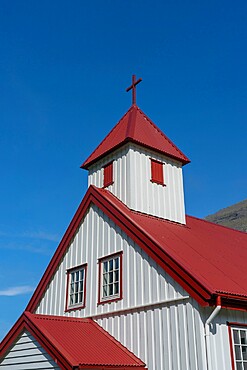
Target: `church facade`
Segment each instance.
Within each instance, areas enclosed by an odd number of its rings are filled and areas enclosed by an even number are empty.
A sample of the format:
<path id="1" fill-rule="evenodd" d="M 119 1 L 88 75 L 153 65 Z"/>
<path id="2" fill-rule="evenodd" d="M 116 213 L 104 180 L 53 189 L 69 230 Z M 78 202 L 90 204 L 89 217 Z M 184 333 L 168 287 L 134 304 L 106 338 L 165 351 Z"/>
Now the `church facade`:
<path id="1" fill-rule="evenodd" d="M 135 86 L 139 82 L 132 78 L 133 104 L 112 130 L 81 166 L 88 171 L 88 189 L 25 311 L 4 339 L 0 345 L 0 369 L 102 369 L 197 370 L 247 370 L 247 278 L 246 269 L 247 247 L 247 234 L 186 215 L 184 203 L 183 178 L 183 166 L 191 162 L 142 111 L 135 103 Z"/>

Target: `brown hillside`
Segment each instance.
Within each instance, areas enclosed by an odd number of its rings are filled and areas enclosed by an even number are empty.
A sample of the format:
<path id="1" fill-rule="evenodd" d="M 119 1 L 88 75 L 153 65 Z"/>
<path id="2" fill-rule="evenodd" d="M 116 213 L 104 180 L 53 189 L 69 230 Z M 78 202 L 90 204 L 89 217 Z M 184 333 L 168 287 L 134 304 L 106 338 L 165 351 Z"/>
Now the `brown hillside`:
<path id="1" fill-rule="evenodd" d="M 220 210 L 214 214 L 207 216 L 205 219 L 214 223 L 222 225 L 238 230 L 242 231 L 247 232 L 247 199 L 238 203 L 228 207 Z"/>

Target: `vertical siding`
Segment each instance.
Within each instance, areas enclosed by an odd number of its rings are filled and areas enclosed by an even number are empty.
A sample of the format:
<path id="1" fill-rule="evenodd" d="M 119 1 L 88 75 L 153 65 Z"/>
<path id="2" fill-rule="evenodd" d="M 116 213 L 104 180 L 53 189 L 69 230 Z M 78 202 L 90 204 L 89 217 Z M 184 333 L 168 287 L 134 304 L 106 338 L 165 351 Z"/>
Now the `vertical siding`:
<path id="1" fill-rule="evenodd" d="M 89 210 L 75 236 L 70 246 L 65 254 L 44 295 L 36 311 L 40 314 L 65 315 L 66 288 L 66 270 L 81 264 L 88 263 L 86 288 L 86 308 L 68 313 L 66 315 L 81 317 L 86 317 L 108 312 L 112 312 L 116 310 L 133 308 L 137 305 L 144 305 L 169 299 L 179 298 L 187 295 L 187 293 L 135 243 L 118 227 L 96 206 L 92 205 Z M 123 251 L 123 300 L 116 302 L 111 303 L 97 306 L 98 298 L 98 259 L 102 257 L 119 251 Z"/>
<path id="2" fill-rule="evenodd" d="M 145 310 L 138 310 L 133 313 L 128 313 L 125 315 L 113 315 L 110 317 L 100 317 L 95 320 L 102 326 L 129 349 L 132 351 L 146 363 L 149 370 L 206 370 L 205 353 L 205 344 L 203 340 L 203 325 L 195 307 L 193 301 L 174 304 L 165 304 L 157 308 Z M 196 331 L 200 331 L 200 340 L 197 339 Z"/>
<path id="3" fill-rule="evenodd" d="M 205 354 L 203 326 L 198 310 L 197 304 L 192 300 L 188 300 L 186 292 L 137 245 L 100 210 L 92 204 L 71 244 L 64 256 L 37 309 L 36 313 L 43 314 L 77 316 L 75 317 L 92 317 L 116 338 L 148 364 L 148 370 L 205 370 Z M 98 258 L 119 251 L 123 251 L 123 300 L 98 306 Z M 88 263 L 86 308 L 65 313 L 66 279 L 66 269 L 86 262 Z M 167 300 L 176 300 L 171 302 Z"/>
<path id="4" fill-rule="evenodd" d="M 136 145 L 128 144 L 98 162 L 90 168 L 88 181 L 90 186 L 92 184 L 98 187 L 103 187 L 103 166 L 113 160 L 113 171 L 114 183 L 107 188 L 130 208 L 138 211 L 185 224 L 184 192 L 183 187 L 182 167 L 180 163 Z M 165 186 L 151 182 L 151 163 L 150 158 L 163 162 L 163 172 Z"/>
<path id="5" fill-rule="evenodd" d="M 211 366 L 210 370 L 214 369 L 215 370 L 232 370 L 230 352 L 230 346 L 228 329 L 227 322 L 237 322 L 240 324 L 247 324 L 247 312 L 243 311 L 231 310 L 222 309 L 218 315 L 214 320 L 211 326 L 210 333 L 210 340 Z M 205 309 L 203 313 L 204 319 L 202 320 L 206 321 L 212 311 L 212 307 L 211 309 Z"/>
<path id="6" fill-rule="evenodd" d="M 0 364 L 1 370 L 7 369 L 16 370 L 41 369 L 60 369 L 60 367 L 54 362 L 50 356 L 40 345 L 36 340 L 29 332 L 25 331 L 19 338 Z"/>

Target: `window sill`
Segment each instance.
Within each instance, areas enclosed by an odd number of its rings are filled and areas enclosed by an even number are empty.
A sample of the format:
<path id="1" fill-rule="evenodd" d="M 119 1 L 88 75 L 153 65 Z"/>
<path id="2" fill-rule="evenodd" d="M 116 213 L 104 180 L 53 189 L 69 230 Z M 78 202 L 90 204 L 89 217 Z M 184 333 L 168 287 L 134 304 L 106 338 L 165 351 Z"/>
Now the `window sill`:
<path id="1" fill-rule="evenodd" d="M 115 302 L 119 301 L 123 299 L 123 297 L 119 296 L 121 297 L 114 297 L 116 298 L 112 297 L 114 298 L 105 299 L 98 301 L 97 306 L 102 305 L 109 303 Z"/>
<path id="2" fill-rule="evenodd" d="M 167 187 L 165 186 L 167 185 L 162 182 L 156 181 L 151 179 L 150 182 L 154 183 L 158 185 L 160 185 L 164 187 Z"/>
<path id="3" fill-rule="evenodd" d="M 81 305 L 80 305 L 66 308 L 64 311 L 65 313 L 77 310 L 84 309 L 85 308 L 85 304 Z"/>

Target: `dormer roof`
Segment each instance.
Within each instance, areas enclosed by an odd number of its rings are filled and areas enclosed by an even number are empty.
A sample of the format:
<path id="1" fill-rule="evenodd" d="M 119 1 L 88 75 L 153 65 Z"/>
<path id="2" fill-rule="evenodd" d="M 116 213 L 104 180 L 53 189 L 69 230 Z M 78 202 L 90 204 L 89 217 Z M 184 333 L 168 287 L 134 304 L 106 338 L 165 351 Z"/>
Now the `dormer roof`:
<path id="1" fill-rule="evenodd" d="M 148 117 L 138 106 L 134 104 L 131 107 L 94 151 L 86 160 L 82 165 L 81 168 L 87 169 L 91 165 L 104 156 L 110 153 L 118 148 L 128 142 L 132 142 L 140 145 L 175 159 L 185 164 L 189 163 L 190 161 L 173 143 Z"/>

